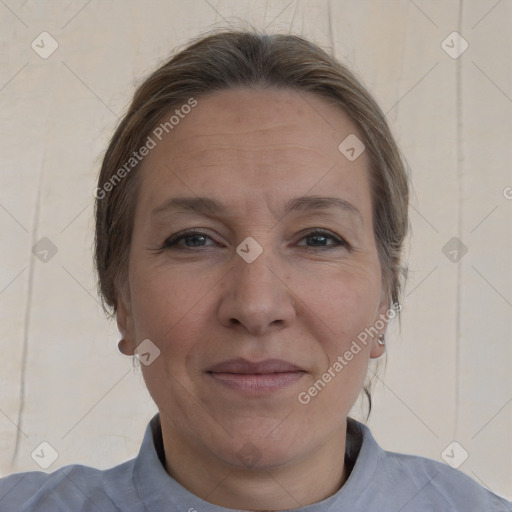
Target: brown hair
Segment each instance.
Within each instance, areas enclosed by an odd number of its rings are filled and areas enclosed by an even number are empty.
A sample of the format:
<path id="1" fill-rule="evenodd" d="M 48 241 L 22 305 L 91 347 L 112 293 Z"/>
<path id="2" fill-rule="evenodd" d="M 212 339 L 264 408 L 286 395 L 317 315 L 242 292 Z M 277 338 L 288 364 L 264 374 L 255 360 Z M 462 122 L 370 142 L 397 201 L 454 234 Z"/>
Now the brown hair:
<path id="1" fill-rule="evenodd" d="M 398 303 L 405 269 L 401 264 L 402 247 L 408 228 L 408 202 L 409 190 L 408 177 L 399 151 L 382 112 L 369 93 L 349 69 L 316 45 L 297 35 L 281 34 L 268 34 L 255 30 L 230 30 L 214 31 L 193 40 L 150 75 L 137 89 L 129 109 L 116 130 L 105 153 L 100 172 L 96 192 L 95 262 L 99 280 L 99 290 L 105 311 L 113 316 L 117 310 L 118 295 L 127 283 L 129 251 L 137 193 L 137 162 L 133 162 L 128 169 L 125 165 L 142 146 L 163 115 L 195 98 L 217 91 L 242 86 L 251 87 L 288 89 L 311 92 L 338 105 L 347 113 L 359 130 L 369 156 L 374 228 L 374 234 L 382 270 L 383 285 L 391 304 Z"/>

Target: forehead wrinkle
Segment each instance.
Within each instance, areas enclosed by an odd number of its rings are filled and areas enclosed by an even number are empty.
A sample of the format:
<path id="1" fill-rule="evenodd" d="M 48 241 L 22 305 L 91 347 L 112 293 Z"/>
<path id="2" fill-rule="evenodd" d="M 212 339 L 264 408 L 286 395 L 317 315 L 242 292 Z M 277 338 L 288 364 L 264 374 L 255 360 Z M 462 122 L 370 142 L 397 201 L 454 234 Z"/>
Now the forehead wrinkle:
<path id="1" fill-rule="evenodd" d="M 320 137 L 315 130 L 310 128 L 305 130 L 302 122 L 299 124 L 281 123 L 275 126 L 268 128 L 256 128 L 253 130 L 245 131 L 235 128 L 231 131 L 227 132 L 211 131 L 205 132 L 200 123 L 197 127 L 196 124 L 184 126 L 184 130 L 176 132 L 173 137 L 167 139 L 170 143 L 179 145 L 180 150 L 188 151 L 187 146 L 194 148 L 198 146 L 212 144 L 212 147 L 227 147 L 237 145 L 250 147 L 271 146 L 309 147 L 312 151 L 320 144 L 325 144 L 326 138 L 330 137 L 335 148 L 339 145 L 338 137 L 333 134 L 322 133 Z M 263 144 L 256 144 L 250 142 L 253 140 L 262 139 L 264 139 Z M 309 146 L 300 143 L 300 139 L 306 140 Z M 266 144 L 269 137 L 272 144 Z M 277 144 L 272 143 L 276 140 L 281 141 Z M 275 137 L 272 132 L 277 132 Z"/>
<path id="2" fill-rule="evenodd" d="M 253 129 L 244 131 L 238 128 L 234 128 L 233 131 L 225 131 L 199 132 L 194 134 L 188 135 L 182 131 L 180 132 L 176 132 L 183 141 L 194 140 L 199 137 L 233 137 L 237 136 L 242 137 L 248 135 L 252 135 L 261 134 L 266 136 L 271 131 L 278 131 L 282 134 L 284 129 L 291 128 L 297 128 L 296 124 L 284 123 L 280 124 L 276 124 L 269 127 L 256 127 Z M 185 131 L 195 131 L 189 125 Z M 300 133 L 299 129 L 291 132 L 294 133 Z"/>
<path id="3" fill-rule="evenodd" d="M 290 143 L 268 144 L 245 144 L 235 145 L 231 142 L 226 144 L 218 144 L 205 148 L 194 148 L 186 149 L 180 148 L 179 153 L 177 157 L 188 154 L 201 155 L 208 153 L 219 151 L 228 150 L 236 152 L 255 151 L 267 150 L 268 151 L 297 150 L 304 151 L 310 153 L 314 153 L 324 157 L 326 154 L 313 147 Z"/>

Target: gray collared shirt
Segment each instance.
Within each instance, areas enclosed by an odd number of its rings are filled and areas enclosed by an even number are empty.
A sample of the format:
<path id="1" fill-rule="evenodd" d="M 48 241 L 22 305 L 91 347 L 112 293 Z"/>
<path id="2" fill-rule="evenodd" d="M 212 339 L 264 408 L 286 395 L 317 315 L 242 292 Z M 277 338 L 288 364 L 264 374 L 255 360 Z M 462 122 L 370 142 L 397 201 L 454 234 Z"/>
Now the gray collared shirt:
<path id="1" fill-rule="evenodd" d="M 0 479 L 0 512 L 233 512 L 233 510 L 213 505 L 192 494 L 166 473 L 159 414 L 156 414 L 147 426 L 141 448 L 137 457 L 110 469 L 100 470 L 80 465 L 68 465 L 48 474 L 36 471 L 14 474 Z M 388 452 L 381 449 L 366 426 L 349 417 L 347 429 L 347 449 L 346 458 L 353 466 L 349 478 L 338 492 L 324 500 L 295 510 L 302 512 L 431 512 L 512 512 L 512 503 L 492 493 L 461 472 L 445 464 L 421 457 Z"/>

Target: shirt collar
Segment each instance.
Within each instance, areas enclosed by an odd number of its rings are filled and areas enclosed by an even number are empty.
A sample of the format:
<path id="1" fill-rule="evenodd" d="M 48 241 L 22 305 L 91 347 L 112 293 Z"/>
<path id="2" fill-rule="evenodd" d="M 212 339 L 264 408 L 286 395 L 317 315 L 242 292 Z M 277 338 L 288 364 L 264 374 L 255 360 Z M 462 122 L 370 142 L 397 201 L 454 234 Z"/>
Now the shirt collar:
<path id="1" fill-rule="evenodd" d="M 151 420 L 146 428 L 140 452 L 135 461 L 133 477 L 134 483 L 147 512 L 163 512 L 179 510 L 186 512 L 234 512 L 234 509 L 229 509 L 212 504 L 201 499 L 187 490 L 165 471 L 165 461 L 159 412 Z M 368 427 L 352 418 L 348 418 L 347 425 L 347 446 L 345 455 L 353 466 L 350 476 L 341 489 L 331 496 L 320 502 L 297 509 L 301 512 L 324 512 L 334 505 L 338 508 L 344 504 L 348 506 L 353 506 L 370 486 L 379 458 L 383 452 L 374 439 Z"/>

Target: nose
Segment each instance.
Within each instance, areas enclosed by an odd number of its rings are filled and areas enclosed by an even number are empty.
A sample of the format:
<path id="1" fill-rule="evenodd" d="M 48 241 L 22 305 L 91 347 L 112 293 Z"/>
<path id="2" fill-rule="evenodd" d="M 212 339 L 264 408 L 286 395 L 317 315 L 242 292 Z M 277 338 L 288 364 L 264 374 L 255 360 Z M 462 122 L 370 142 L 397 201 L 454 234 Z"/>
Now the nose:
<path id="1" fill-rule="evenodd" d="M 296 315 L 296 302 L 283 271 L 276 262 L 277 258 L 272 257 L 270 249 L 265 249 L 257 259 L 249 263 L 236 254 L 233 269 L 226 276 L 222 286 L 221 304 L 218 310 L 219 320 L 225 327 L 241 329 L 255 336 L 261 336 L 273 330 L 279 330 L 291 325 Z"/>

